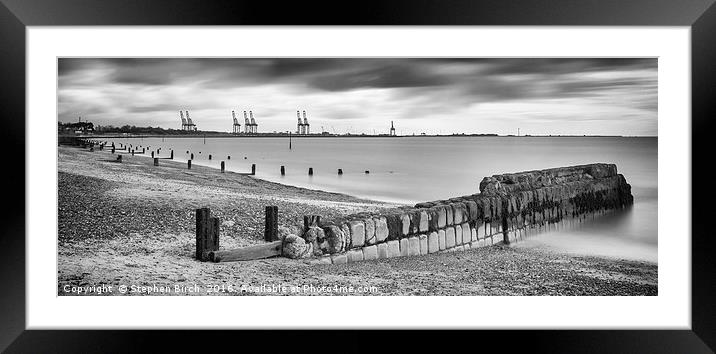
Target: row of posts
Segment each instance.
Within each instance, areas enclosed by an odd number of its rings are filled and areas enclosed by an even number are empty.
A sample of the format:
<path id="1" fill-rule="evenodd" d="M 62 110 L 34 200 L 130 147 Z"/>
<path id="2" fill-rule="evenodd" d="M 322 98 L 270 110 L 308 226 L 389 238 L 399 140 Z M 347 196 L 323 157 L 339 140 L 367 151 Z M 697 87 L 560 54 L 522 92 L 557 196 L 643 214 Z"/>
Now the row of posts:
<path id="1" fill-rule="evenodd" d="M 190 158 L 187 162 L 188 169 L 191 169 L 192 163 L 193 158 L 194 160 L 194 154 L 190 153 Z M 154 165 L 157 166 L 159 165 L 158 158 L 154 157 L 154 151 L 152 151 L 151 156 L 154 160 Z M 280 168 L 280 173 L 283 177 L 286 173 L 285 166 L 281 165 Z M 256 164 L 252 164 L 251 171 L 251 175 L 256 175 Z M 221 173 L 225 172 L 225 161 L 221 161 Z M 314 174 L 313 168 L 309 167 L 308 171 L 308 175 L 311 176 Z M 343 175 L 343 171 L 341 167 L 337 171 L 337 175 Z M 174 155 L 174 151 L 172 149 L 169 159 L 173 159 Z M 113 142 L 112 145 L 112 153 L 116 152 L 115 151 L 115 147 Z M 212 156 L 210 153 L 207 159 L 212 160 Z M 369 169 L 363 172 L 369 175 Z M 145 149 L 142 147 L 142 153 L 145 153 Z M 132 156 L 134 156 L 134 150 L 131 150 Z M 227 156 L 227 160 L 231 158 L 230 156 Z M 121 157 L 117 159 L 121 162 Z M 103 147 L 100 145 L 100 149 Z"/>

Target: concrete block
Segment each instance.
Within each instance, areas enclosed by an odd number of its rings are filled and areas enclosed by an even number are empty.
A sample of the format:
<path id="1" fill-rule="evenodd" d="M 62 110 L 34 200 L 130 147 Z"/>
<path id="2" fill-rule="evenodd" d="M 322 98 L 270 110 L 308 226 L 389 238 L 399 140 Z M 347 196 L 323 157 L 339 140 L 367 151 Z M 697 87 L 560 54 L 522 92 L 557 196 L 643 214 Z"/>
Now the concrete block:
<path id="1" fill-rule="evenodd" d="M 365 228 L 365 244 L 372 245 L 376 243 L 375 230 L 375 224 L 373 219 L 372 218 L 368 218 L 364 220 Z"/>
<path id="2" fill-rule="evenodd" d="M 440 250 L 439 245 L 439 239 L 438 234 L 437 232 L 433 232 L 428 235 L 428 253 L 434 253 Z"/>
<path id="3" fill-rule="evenodd" d="M 401 256 L 401 254 L 400 245 L 398 240 L 395 240 L 387 242 L 388 250 L 388 258 L 392 258 Z"/>
<path id="4" fill-rule="evenodd" d="M 357 221 L 355 220 L 350 222 L 350 227 L 351 243 L 352 247 L 362 247 L 365 243 L 365 225 L 363 221 Z"/>
<path id="5" fill-rule="evenodd" d="M 408 238 L 404 238 L 400 240 L 400 255 L 403 256 L 408 256 L 409 254 L 409 242 Z"/>
<path id="6" fill-rule="evenodd" d="M 471 244 L 469 243 L 465 243 L 461 246 L 464 247 L 465 250 L 467 250 L 471 249 Z"/>
<path id="7" fill-rule="evenodd" d="M 448 249 L 453 247 L 456 245 L 455 238 L 455 228 L 453 227 L 449 227 L 445 229 L 446 244 L 446 248 Z"/>
<path id="8" fill-rule="evenodd" d="M 462 232 L 462 228 L 460 225 L 456 225 L 454 228 L 455 236 L 455 243 L 456 245 L 460 245 L 463 243 Z"/>
<path id="9" fill-rule="evenodd" d="M 479 239 L 478 242 L 478 247 L 483 247 L 487 246 L 486 240 L 483 238 L 484 239 Z"/>
<path id="10" fill-rule="evenodd" d="M 341 231 L 343 232 L 343 236 L 345 240 L 345 249 L 347 249 L 351 247 L 350 242 L 351 244 L 351 240 L 350 225 L 347 223 L 342 223 L 340 226 Z"/>
<path id="11" fill-rule="evenodd" d="M 416 209 L 409 211 L 408 213 L 410 221 L 410 226 L 409 231 L 410 235 L 415 235 L 419 233 L 420 232 L 421 212 L 420 210 Z"/>
<path id="12" fill-rule="evenodd" d="M 387 219 L 384 217 L 374 218 L 375 228 L 375 233 L 376 241 L 377 243 L 384 242 L 388 237 L 389 233 L 387 223 Z"/>
<path id="13" fill-rule="evenodd" d="M 377 259 L 378 257 L 378 250 L 376 245 L 371 245 L 373 246 L 369 246 L 363 247 L 363 259 L 366 260 L 370 260 Z"/>
<path id="14" fill-rule="evenodd" d="M 472 241 L 470 244 L 470 248 L 473 249 L 475 249 L 481 247 L 479 243 L 479 241 Z"/>
<path id="15" fill-rule="evenodd" d="M 409 243 L 408 244 L 408 255 L 411 256 L 420 255 L 420 241 L 418 237 L 417 236 L 413 236 L 413 237 L 408 238 Z"/>
<path id="16" fill-rule="evenodd" d="M 477 220 L 478 216 L 478 208 L 476 202 L 472 200 L 468 200 L 466 203 L 467 208 L 468 212 L 468 221 L 472 221 Z"/>
<path id="17" fill-rule="evenodd" d="M 476 227 L 477 235 L 478 239 L 484 239 L 486 235 L 485 224 L 482 222 L 478 222 L 476 223 Z"/>
<path id="18" fill-rule="evenodd" d="M 440 230 L 436 233 L 438 234 L 438 246 L 439 250 L 444 250 L 447 248 L 446 245 L 446 234 L 445 230 Z"/>
<path id="19" fill-rule="evenodd" d="M 410 232 L 410 218 L 408 214 L 403 214 L 400 216 L 401 224 L 402 222 L 401 236 L 407 236 Z"/>
<path id="20" fill-rule="evenodd" d="M 477 229 L 475 228 L 471 228 L 471 242 L 477 241 Z"/>
<path id="21" fill-rule="evenodd" d="M 454 203 L 452 204 L 453 214 L 453 223 L 454 225 L 458 225 L 462 223 L 463 221 L 463 212 L 464 204 L 462 203 Z"/>
<path id="22" fill-rule="evenodd" d="M 332 264 L 332 261 L 331 256 L 323 256 L 319 258 L 318 257 L 319 264 Z"/>
<path id="23" fill-rule="evenodd" d="M 401 219 L 399 214 L 392 213 L 390 214 L 386 214 L 383 218 L 387 221 L 388 235 L 388 240 L 395 240 L 399 239 L 402 232 L 402 224 Z"/>
<path id="24" fill-rule="evenodd" d="M 463 244 L 465 244 L 471 242 L 471 231 L 470 227 L 468 223 L 464 223 L 460 226 L 462 227 Z"/>
<path id="25" fill-rule="evenodd" d="M 447 205 L 445 206 L 446 216 L 446 226 L 453 225 L 454 222 L 453 209 L 451 205 Z"/>
<path id="26" fill-rule="evenodd" d="M 352 249 L 347 252 L 347 254 L 348 262 L 353 263 L 351 262 L 356 262 L 364 260 L 363 259 L 363 253 L 362 249 Z"/>
<path id="27" fill-rule="evenodd" d="M 428 235 L 427 235 L 424 234 L 419 236 L 420 246 L 420 253 L 421 255 L 425 255 L 429 253 L 428 248 Z"/>
<path id="28" fill-rule="evenodd" d="M 377 249 L 378 258 L 381 259 L 389 258 L 388 255 L 388 243 L 380 243 L 376 245 Z"/>
<path id="29" fill-rule="evenodd" d="M 454 247 L 454 251 L 464 251 L 464 247 L 463 245 L 459 245 L 459 246 Z"/>
<path id="30" fill-rule="evenodd" d="M 335 254 L 331 256 L 332 265 L 333 264 L 346 264 L 348 261 L 346 254 Z"/>
<path id="31" fill-rule="evenodd" d="M 429 222 L 428 229 L 430 231 L 435 231 L 439 230 L 438 221 L 439 217 L 438 208 L 434 207 L 431 207 L 425 210 L 428 214 L 428 224 Z"/>
<path id="32" fill-rule="evenodd" d="M 439 206 L 434 207 L 437 211 L 438 218 L 437 225 L 439 229 L 445 228 L 447 220 L 447 214 L 445 205 L 441 205 Z"/>
<path id="33" fill-rule="evenodd" d="M 427 232 L 429 229 L 429 215 L 426 210 L 420 210 L 419 215 L 419 232 Z"/>

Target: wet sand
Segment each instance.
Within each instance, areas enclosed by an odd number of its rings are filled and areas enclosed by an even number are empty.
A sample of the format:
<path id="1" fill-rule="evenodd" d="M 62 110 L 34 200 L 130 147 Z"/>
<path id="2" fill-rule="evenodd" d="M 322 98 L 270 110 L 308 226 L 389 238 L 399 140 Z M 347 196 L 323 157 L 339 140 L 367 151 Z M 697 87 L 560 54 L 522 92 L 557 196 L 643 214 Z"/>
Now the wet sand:
<path id="1" fill-rule="evenodd" d="M 301 261 L 281 258 L 219 264 L 198 262 L 194 258 L 194 209 L 208 206 L 221 220 L 221 250 L 262 243 L 264 210 L 265 205 L 278 205 L 280 225 L 300 225 L 305 214 L 315 214 L 327 217 L 364 211 L 376 211 L 396 205 L 361 199 L 342 194 L 298 188 L 265 181 L 249 176 L 197 166 L 187 171 L 186 164 L 160 159 L 160 167 L 155 167 L 149 157 L 123 154 L 123 163 L 115 163 L 112 153 L 61 146 L 58 150 L 58 295 L 97 295 L 92 290 L 103 285 L 112 289 L 101 295 L 202 295 L 212 290 L 211 295 L 296 294 L 303 295 L 333 295 L 337 294 L 378 295 L 657 295 L 657 265 L 653 263 L 563 254 L 547 249 L 498 246 L 458 252 L 370 261 L 341 265 L 307 265 Z M 120 292 L 119 287 L 127 287 L 127 292 Z"/>

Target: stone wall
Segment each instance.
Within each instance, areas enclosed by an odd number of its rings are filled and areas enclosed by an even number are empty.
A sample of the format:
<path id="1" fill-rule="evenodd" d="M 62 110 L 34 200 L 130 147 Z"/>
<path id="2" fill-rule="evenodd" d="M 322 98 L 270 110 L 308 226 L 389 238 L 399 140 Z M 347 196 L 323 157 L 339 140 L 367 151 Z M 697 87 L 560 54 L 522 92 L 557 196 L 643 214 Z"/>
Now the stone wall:
<path id="1" fill-rule="evenodd" d="M 633 203 L 631 188 L 614 164 L 591 164 L 585 165 L 499 175 L 484 178 L 479 185 L 480 193 L 444 200 L 420 203 L 412 207 L 401 207 L 379 214 L 359 213 L 336 219 L 320 219 L 316 222 L 303 228 L 303 235 L 288 235 L 284 242 L 284 255 L 293 258 L 309 258 L 311 263 L 342 263 L 382 258 L 422 255 L 440 252 L 456 251 L 516 241 L 532 230 L 600 214 L 607 211 L 622 208 Z"/>

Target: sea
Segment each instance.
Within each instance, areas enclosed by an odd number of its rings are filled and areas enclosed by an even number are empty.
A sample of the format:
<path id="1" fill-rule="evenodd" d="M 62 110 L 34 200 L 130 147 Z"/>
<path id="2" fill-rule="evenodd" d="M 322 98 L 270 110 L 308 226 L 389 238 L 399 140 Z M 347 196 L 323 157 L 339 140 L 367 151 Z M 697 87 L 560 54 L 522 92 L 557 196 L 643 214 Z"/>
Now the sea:
<path id="1" fill-rule="evenodd" d="M 227 171 L 250 173 L 252 164 L 256 165 L 256 178 L 294 186 L 343 193 L 367 199 L 407 204 L 436 200 L 477 193 L 483 177 L 499 174 L 591 163 L 614 163 L 632 187 L 635 204 L 627 209 L 605 215 L 577 225 L 544 232 L 517 243 L 514 247 L 536 247 L 583 255 L 590 255 L 651 262 L 657 262 L 657 208 L 658 190 L 657 157 L 658 137 L 590 137 L 468 136 L 346 137 L 217 137 L 113 138 L 106 141 L 160 149 L 159 156 L 166 157 L 173 148 L 176 161 L 186 161 L 194 154 L 193 164 L 219 168 L 221 161 L 225 162 Z M 285 170 L 285 175 L 280 174 L 281 165 Z M 313 170 L 313 175 L 308 174 L 309 167 Z"/>

